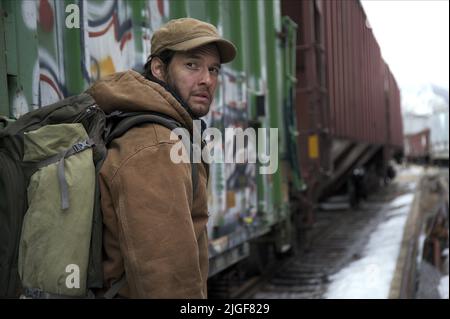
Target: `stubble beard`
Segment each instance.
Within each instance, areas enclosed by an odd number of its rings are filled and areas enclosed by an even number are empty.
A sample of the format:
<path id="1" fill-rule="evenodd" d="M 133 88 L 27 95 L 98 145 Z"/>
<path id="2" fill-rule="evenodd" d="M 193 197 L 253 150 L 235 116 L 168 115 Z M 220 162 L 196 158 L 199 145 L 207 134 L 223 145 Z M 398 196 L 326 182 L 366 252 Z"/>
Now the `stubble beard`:
<path id="1" fill-rule="evenodd" d="M 184 104 L 184 105 L 188 107 L 190 114 L 194 116 L 195 118 L 199 118 L 202 116 L 206 115 L 207 113 L 203 115 L 199 116 L 182 96 L 180 92 L 175 84 L 168 71 L 165 74 L 164 78 L 165 82 L 172 91 L 172 92 L 176 94 L 176 95 Z"/>

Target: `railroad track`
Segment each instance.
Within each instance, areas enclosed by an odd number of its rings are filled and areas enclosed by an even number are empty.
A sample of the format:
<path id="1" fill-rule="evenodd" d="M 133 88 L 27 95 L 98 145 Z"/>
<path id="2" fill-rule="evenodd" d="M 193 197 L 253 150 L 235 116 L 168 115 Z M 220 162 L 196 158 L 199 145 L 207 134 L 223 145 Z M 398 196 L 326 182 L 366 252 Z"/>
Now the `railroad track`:
<path id="1" fill-rule="evenodd" d="M 293 256 L 276 261 L 269 268 L 265 275 L 254 277 L 247 280 L 240 278 L 238 270 L 230 273 L 230 277 L 224 276 L 221 289 L 212 290 L 211 298 L 274 299 L 313 299 L 324 298 L 331 276 L 344 266 L 352 261 L 359 259 L 371 233 L 383 218 L 386 211 L 381 207 L 394 197 L 410 191 L 407 185 L 393 184 L 372 196 L 357 209 L 346 209 L 317 211 L 315 226 L 310 231 L 310 245 L 300 244 L 297 253 Z"/>

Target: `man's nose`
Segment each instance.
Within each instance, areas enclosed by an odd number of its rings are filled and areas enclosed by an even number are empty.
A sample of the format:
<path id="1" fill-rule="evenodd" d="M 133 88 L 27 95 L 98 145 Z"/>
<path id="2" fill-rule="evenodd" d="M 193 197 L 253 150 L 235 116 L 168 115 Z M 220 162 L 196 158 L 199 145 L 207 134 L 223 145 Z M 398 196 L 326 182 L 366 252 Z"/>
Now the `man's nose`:
<path id="1" fill-rule="evenodd" d="M 207 86 L 209 86 L 211 85 L 213 80 L 212 77 L 212 76 L 208 68 L 203 68 L 200 77 L 200 83 L 198 84 L 203 84 Z"/>

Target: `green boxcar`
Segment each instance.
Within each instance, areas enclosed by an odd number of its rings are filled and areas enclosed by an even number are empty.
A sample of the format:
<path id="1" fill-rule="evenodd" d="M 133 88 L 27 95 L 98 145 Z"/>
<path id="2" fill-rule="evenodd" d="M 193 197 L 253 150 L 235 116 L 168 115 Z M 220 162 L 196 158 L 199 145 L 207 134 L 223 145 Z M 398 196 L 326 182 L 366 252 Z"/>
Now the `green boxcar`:
<path id="1" fill-rule="evenodd" d="M 276 155 L 270 162 L 278 167 L 273 174 L 259 174 L 266 165 L 259 163 L 213 163 L 210 170 L 209 199 L 210 221 L 208 225 L 210 240 L 210 276 L 249 256 L 251 240 L 265 236 L 270 239 L 279 253 L 289 248 L 292 235 L 292 218 L 289 205 L 289 188 L 299 190 L 304 187 L 297 166 L 296 127 L 294 109 L 296 24 L 280 15 L 280 1 L 258 0 L 172 0 L 85 0 L 48 0 L 32 1 L 0 0 L 0 116 L 17 118 L 29 111 L 81 92 L 98 79 L 114 72 L 130 69 L 141 71 L 150 51 L 150 41 L 153 31 L 170 19 L 190 16 L 217 25 L 219 32 L 238 46 L 237 59 L 223 67 L 216 96 L 209 115 L 205 119 L 211 127 L 217 127 L 225 137 L 225 128 L 255 129 L 257 139 L 246 147 L 261 150 L 262 146 L 271 151 L 270 146 L 278 145 Z M 234 141 L 224 139 L 225 148 Z M 276 128 L 277 132 L 259 129 Z"/>

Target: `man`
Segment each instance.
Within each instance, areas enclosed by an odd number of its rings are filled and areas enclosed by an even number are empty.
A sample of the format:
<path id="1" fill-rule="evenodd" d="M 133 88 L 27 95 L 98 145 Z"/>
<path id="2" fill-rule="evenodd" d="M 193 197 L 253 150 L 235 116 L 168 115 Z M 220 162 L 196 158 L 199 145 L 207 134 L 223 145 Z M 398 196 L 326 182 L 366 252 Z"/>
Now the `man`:
<path id="1" fill-rule="evenodd" d="M 100 172 L 104 231 L 104 276 L 106 289 L 125 274 L 126 281 L 118 296 L 129 298 L 207 298 L 208 254 L 208 239 L 206 228 L 208 217 L 206 184 L 208 176 L 206 164 L 197 164 L 198 176 L 197 188 L 193 189 L 190 163 L 173 163 L 170 158 L 170 150 L 178 141 L 170 138 L 171 131 L 164 126 L 149 123 L 133 128 L 110 144 L 107 157 Z M 131 71 L 113 74 L 94 84 L 88 91 L 107 114 L 115 110 L 128 111 L 150 111 L 157 112 L 175 119 L 192 133 L 194 120 L 208 113 L 217 84 L 220 65 L 233 59 L 236 52 L 234 45 L 219 36 L 215 27 L 195 19 L 185 18 L 170 21 L 154 33 L 151 42 L 151 54 L 145 67 L 144 75 Z"/>

